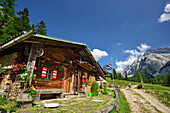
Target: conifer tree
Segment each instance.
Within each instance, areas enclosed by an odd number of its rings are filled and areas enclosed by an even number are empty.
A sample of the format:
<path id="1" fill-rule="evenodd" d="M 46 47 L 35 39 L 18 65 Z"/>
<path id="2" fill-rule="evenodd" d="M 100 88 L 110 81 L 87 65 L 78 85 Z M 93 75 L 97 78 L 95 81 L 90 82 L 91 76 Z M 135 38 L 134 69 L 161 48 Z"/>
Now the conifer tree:
<path id="1" fill-rule="evenodd" d="M 137 72 L 138 74 L 138 81 L 141 82 L 142 81 L 143 82 L 142 76 L 141 75 L 139 71 Z"/>
<path id="2" fill-rule="evenodd" d="M 128 80 L 127 73 L 126 71 L 125 74 L 125 80 Z"/>
<path id="3" fill-rule="evenodd" d="M 15 28 L 14 23 L 15 25 L 15 11 L 14 7 L 16 6 L 15 2 L 17 1 L 15 0 L 0 0 L 0 7 L 1 5 L 0 12 L 0 24 L 1 22 L 0 27 L 0 44 L 2 43 L 9 38 L 13 37 L 14 36 L 18 33 L 16 29 Z"/>
<path id="4" fill-rule="evenodd" d="M 47 29 L 45 24 L 43 20 L 42 20 L 38 23 L 37 24 L 35 27 L 35 32 L 39 33 L 37 34 L 47 35 Z"/>
<path id="5" fill-rule="evenodd" d="M 22 32 L 23 31 L 27 31 L 31 30 L 31 28 L 29 16 L 29 10 L 26 8 L 24 8 L 23 11 L 20 11 L 16 13 L 19 15 L 19 18 L 16 18 L 17 22 L 17 26 L 16 27 L 17 31 Z"/>
<path id="6" fill-rule="evenodd" d="M 123 77 L 121 73 L 118 73 L 119 80 L 123 80 Z"/>
<path id="7" fill-rule="evenodd" d="M 113 67 L 113 71 L 114 79 L 119 79 L 119 78 L 115 69 Z"/>

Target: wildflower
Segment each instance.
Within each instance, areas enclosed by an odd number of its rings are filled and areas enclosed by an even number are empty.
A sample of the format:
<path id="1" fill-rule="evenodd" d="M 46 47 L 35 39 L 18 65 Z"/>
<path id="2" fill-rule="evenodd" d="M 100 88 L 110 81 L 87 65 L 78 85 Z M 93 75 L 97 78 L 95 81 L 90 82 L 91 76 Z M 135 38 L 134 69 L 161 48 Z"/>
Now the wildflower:
<path id="1" fill-rule="evenodd" d="M 5 75 L 2 75 L 3 78 Z"/>
<path id="2" fill-rule="evenodd" d="M 5 69 L 2 71 L 7 71 Z"/>

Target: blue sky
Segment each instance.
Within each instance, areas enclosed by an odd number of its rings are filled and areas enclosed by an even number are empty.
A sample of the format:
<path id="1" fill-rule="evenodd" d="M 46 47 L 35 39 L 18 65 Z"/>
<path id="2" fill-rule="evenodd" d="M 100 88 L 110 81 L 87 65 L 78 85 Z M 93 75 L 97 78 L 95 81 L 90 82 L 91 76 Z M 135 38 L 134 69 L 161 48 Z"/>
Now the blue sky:
<path id="1" fill-rule="evenodd" d="M 157 48 L 166 47 L 170 45 L 170 21 L 168 21 L 170 18 L 169 11 L 165 10 L 165 6 L 166 7 L 169 1 L 167 0 L 47 0 L 17 0 L 17 4 L 16 11 L 23 10 L 24 6 L 29 9 L 30 13 L 31 24 L 35 24 L 43 19 L 46 24 L 48 31 L 47 35 L 54 37 L 83 43 L 87 44 L 91 51 L 93 51 L 102 67 L 106 64 L 110 63 L 110 58 L 113 57 L 113 67 L 120 71 L 127 65 L 128 65 L 143 53 L 146 49 L 151 48 Z M 141 48 L 145 48 L 140 50 L 137 48 Z M 162 15 L 161 20 L 159 20 L 161 15 Z"/>

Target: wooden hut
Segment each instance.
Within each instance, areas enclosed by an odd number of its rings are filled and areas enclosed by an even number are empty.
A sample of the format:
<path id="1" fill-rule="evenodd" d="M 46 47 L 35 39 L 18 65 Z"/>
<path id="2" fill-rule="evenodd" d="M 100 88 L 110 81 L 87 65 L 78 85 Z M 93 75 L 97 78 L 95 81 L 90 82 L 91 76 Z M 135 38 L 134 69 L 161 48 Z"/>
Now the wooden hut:
<path id="1" fill-rule="evenodd" d="M 45 94 L 56 93 L 58 92 L 63 93 L 63 92 L 67 93 L 76 94 L 82 87 L 82 76 L 86 74 L 86 79 L 91 80 L 89 79 L 94 78 L 97 76 L 104 78 L 104 72 L 96 61 L 88 48 L 86 44 L 79 43 L 65 40 L 51 37 L 34 33 L 34 31 L 30 30 L 32 31 L 22 33 L 17 36 L 10 39 L 0 45 L 0 63 L 6 66 L 10 66 L 17 63 L 25 62 L 27 65 L 27 71 L 31 71 L 31 76 L 34 72 L 37 76 L 37 77 L 31 81 L 30 81 L 32 85 L 36 87 L 36 86 L 40 87 L 39 91 L 45 92 Z M 22 82 L 19 78 L 19 75 L 17 75 L 12 80 L 12 76 L 9 74 L 4 77 L 0 77 L 1 86 L 1 90 L 7 93 L 12 92 L 16 94 L 8 94 L 11 95 L 15 95 L 21 90 Z M 38 69 L 34 70 L 34 68 L 35 67 Z"/>

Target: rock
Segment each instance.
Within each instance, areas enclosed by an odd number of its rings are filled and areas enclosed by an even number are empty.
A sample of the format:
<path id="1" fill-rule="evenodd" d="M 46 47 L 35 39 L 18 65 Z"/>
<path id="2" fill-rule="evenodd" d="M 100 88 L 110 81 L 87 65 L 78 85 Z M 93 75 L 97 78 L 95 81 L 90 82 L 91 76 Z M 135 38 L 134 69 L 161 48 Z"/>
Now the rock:
<path id="1" fill-rule="evenodd" d="M 142 84 L 141 84 L 137 86 L 137 89 L 139 89 L 143 88 Z"/>
<path id="2" fill-rule="evenodd" d="M 170 62 L 170 47 L 168 47 L 166 48 L 151 49 L 146 51 L 143 56 L 140 57 L 131 64 L 132 65 L 127 66 L 123 72 L 123 76 L 124 75 L 126 71 L 128 75 L 128 76 L 133 75 L 138 71 L 142 69 L 143 70 L 144 70 L 148 73 L 154 76 L 160 75 L 162 74 L 166 74 L 169 72 L 166 70 L 170 69 L 170 65 L 167 65 L 168 62 Z"/>
<path id="3" fill-rule="evenodd" d="M 43 107 L 48 108 L 55 108 L 59 106 L 59 103 L 47 103 L 43 105 L 45 106 Z"/>

